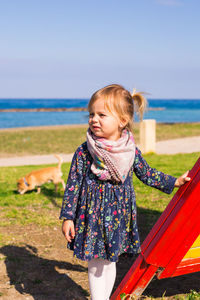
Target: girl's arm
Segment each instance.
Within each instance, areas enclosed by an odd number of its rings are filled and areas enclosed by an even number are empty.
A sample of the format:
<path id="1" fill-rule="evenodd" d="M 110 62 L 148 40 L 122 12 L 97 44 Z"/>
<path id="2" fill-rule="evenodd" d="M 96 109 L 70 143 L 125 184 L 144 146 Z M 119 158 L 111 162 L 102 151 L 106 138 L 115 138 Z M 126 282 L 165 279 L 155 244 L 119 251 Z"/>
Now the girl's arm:
<path id="1" fill-rule="evenodd" d="M 185 180 L 180 180 L 172 176 L 166 174 L 155 169 L 156 168 L 151 168 L 142 156 L 141 151 L 136 147 L 135 159 L 134 164 L 134 171 L 136 175 L 139 179 L 140 180 L 147 185 L 154 187 L 166 193 L 170 194 L 173 190 L 175 185 L 180 187 L 180 184 Z"/>
<path id="2" fill-rule="evenodd" d="M 72 160 L 70 171 L 69 173 L 67 182 L 63 199 L 61 212 L 60 215 L 60 219 L 67 220 L 73 220 L 75 219 L 77 204 L 80 192 L 81 192 L 82 181 L 84 176 L 84 162 L 85 154 L 82 146 L 80 146 L 75 153 Z"/>

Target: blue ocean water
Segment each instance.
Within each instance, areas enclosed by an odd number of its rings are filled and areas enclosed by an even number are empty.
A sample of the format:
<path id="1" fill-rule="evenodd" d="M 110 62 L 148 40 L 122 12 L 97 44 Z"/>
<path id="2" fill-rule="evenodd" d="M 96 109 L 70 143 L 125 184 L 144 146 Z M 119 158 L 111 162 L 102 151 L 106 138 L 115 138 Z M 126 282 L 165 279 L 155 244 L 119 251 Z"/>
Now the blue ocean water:
<path id="1" fill-rule="evenodd" d="M 6 128 L 25 127 L 49 125 L 80 124 L 87 123 L 88 119 L 88 112 L 82 111 L 71 111 L 69 112 L 0 112 L 0 128 Z M 158 122 L 163 123 L 194 122 L 200 122 L 200 100 L 180 99 L 175 100 L 155 99 L 149 99 L 148 102 L 150 110 L 145 113 L 144 119 L 154 119 Z M 89 99 L 0 99 L 0 109 L 25 108 L 64 108 L 62 107 L 71 108 L 87 107 Z M 138 121 L 137 115 L 134 120 Z"/>

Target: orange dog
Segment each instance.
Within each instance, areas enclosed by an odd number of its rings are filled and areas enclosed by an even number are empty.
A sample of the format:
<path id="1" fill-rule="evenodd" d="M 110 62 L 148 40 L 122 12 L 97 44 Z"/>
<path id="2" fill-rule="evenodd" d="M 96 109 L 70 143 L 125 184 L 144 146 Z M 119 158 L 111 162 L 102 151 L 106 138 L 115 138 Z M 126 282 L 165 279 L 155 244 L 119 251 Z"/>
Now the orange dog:
<path id="1" fill-rule="evenodd" d="M 37 186 L 37 193 L 40 193 L 41 188 L 39 187 L 43 184 L 49 182 L 53 182 L 55 185 L 56 192 L 57 190 L 58 183 L 62 183 L 63 188 L 65 189 L 65 185 L 64 180 L 60 177 L 62 177 L 61 167 L 63 160 L 59 155 L 55 155 L 55 156 L 59 161 L 58 166 L 45 168 L 39 170 L 33 171 L 30 173 L 19 179 L 17 185 L 18 193 L 23 194 L 28 191 L 35 189 Z"/>

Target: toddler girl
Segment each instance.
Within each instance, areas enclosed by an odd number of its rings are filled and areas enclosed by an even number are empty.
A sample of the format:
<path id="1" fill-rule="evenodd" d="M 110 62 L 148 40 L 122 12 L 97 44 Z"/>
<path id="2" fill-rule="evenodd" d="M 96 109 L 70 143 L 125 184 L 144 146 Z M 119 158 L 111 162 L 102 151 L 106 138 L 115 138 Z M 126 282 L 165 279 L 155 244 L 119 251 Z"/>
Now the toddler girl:
<path id="1" fill-rule="evenodd" d="M 180 186 L 190 179 L 186 173 L 177 179 L 151 168 L 144 159 L 135 144 L 132 132 L 133 128 L 134 104 L 138 104 L 140 115 L 142 116 L 145 106 L 146 99 L 139 93 L 131 94 L 120 85 L 114 84 L 105 87 L 94 93 L 88 105 L 89 113 L 89 128 L 87 132 L 87 141 L 78 147 L 73 158 L 64 196 L 60 218 L 63 219 L 62 230 L 64 235 L 68 242 L 68 247 L 74 251 L 74 256 L 82 260 L 88 261 L 88 274 L 91 296 L 91 300 L 108 300 L 112 291 L 116 275 L 116 262 L 121 253 L 138 253 L 140 246 L 136 217 L 136 209 L 135 196 L 132 179 L 133 173 L 143 182 L 166 193 L 171 193 L 175 185 Z"/>

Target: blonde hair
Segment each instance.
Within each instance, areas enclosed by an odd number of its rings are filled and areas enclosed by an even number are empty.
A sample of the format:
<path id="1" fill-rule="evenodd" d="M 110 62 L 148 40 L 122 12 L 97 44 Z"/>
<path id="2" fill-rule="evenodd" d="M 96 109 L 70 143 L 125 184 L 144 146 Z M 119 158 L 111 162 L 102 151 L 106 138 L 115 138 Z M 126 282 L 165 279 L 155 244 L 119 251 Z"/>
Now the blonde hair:
<path id="1" fill-rule="evenodd" d="M 88 107 L 89 112 L 92 106 L 97 99 L 102 98 L 105 102 L 105 107 L 112 113 L 117 115 L 120 121 L 127 121 L 127 125 L 125 126 L 128 130 L 133 131 L 134 121 L 133 122 L 135 108 L 137 108 L 141 121 L 146 107 L 147 102 L 145 98 L 142 93 L 139 93 L 134 90 L 132 94 L 122 86 L 117 84 L 111 84 L 95 92 L 92 96 L 89 102 Z"/>

